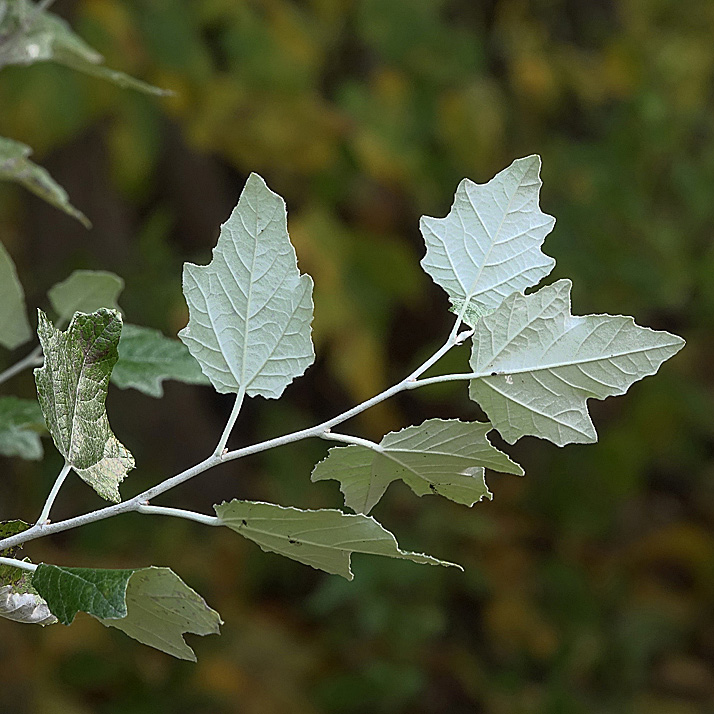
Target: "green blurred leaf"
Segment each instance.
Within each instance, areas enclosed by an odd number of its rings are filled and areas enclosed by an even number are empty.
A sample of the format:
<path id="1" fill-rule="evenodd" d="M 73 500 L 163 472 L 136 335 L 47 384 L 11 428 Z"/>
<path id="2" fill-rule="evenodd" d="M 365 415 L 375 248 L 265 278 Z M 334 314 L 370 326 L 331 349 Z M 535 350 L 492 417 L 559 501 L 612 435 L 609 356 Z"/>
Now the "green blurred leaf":
<path id="1" fill-rule="evenodd" d="M 34 371 L 39 400 L 48 427 L 57 448 L 80 477 L 105 499 L 116 502 L 120 500 L 118 485 L 135 465 L 131 454 L 112 433 L 106 413 L 105 403 L 111 371 L 118 358 L 117 349 L 123 320 L 118 312 L 103 308 L 92 314 L 76 313 L 65 333 L 55 329 L 42 311 L 38 309 L 38 333 L 45 357 L 44 365 Z"/>
<path id="2" fill-rule="evenodd" d="M 176 380 L 190 384 L 210 385 L 209 379 L 202 373 L 199 365 L 183 342 L 165 336 L 157 330 L 125 323 L 118 347 L 119 359 L 112 373 L 111 382 L 122 389 L 133 388 L 153 397 L 161 397 L 163 393 L 162 381 L 166 379 Z"/>
<path id="3" fill-rule="evenodd" d="M 299 272 L 295 253 L 287 232 L 287 213 L 283 199 L 268 188 L 261 176 L 251 173 L 235 209 L 221 230 L 211 263 L 206 266 L 184 265 L 183 283 L 190 314 L 188 325 L 178 334 L 219 393 L 232 392 L 277 399 L 296 376 L 302 375 L 315 358 L 310 325 L 313 318 L 312 278 Z"/>
<path id="4" fill-rule="evenodd" d="M 508 297 L 498 309 L 478 322 L 473 337 L 473 347 L 470 365 L 480 376 L 470 381 L 469 394 L 483 408 L 495 427 L 510 444 L 522 436 L 532 435 L 547 439 L 561 446 L 570 443 L 592 443 L 598 439 L 587 409 L 587 399 L 624 394 L 632 383 L 656 372 L 660 365 L 683 348 L 684 340 L 668 333 L 638 326 L 631 317 L 602 315 L 572 316 L 570 305 L 571 281 L 561 280 L 528 296 L 515 293 Z"/>
<path id="5" fill-rule="evenodd" d="M 7 138 L 0 137 L 0 179 L 13 181 L 20 184 L 44 200 L 80 221 L 86 228 L 90 228 L 91 224 L 84 214 L 71 205 L 66 191 L 58 184 L 54 180 L 46 170 L 29 160 L 31 148 L 21 143 Z"/>
<path id="6" fill-rule="evenodd" d="M 38 460 L 42 458 L 43 450 L 39 434 L 45 430 L 45 424 L 41 408 L 36 400 L 21 399 L 13 396 L 2 396 L 0 400 L 0 453 L 4 456 L 18 456 L 25 459 Z"/>
<path id="7" fill-rule="evenodd" d="M 475 422 L 465 423 L 458 420 L 431 419 L 418 426 L 413 426 L 386 435 L 376 449 L 355 445 L 330 449 L 328 456 L 314 468 L 311 479 L 315 481 L 333 479 L 338 480 L 345 499 L 345 505 L 359 513 L 369 513 L 393 480 L 402 479 L 419 496 L 431 493 L 441 495 L 454 501 L 470 506 L 484 498 L 492 498 L 484 479 L 486 467 L 502 472 L 523 475 L 522 469 L 488 441 L 485 434 L 492 429 L 491 424 Z"/>
<path id="8" fill-rule="evenodd" d="M 101 308 L 119 310 L 117 300 L 124 288 L 124 280 L 111 272 L 103 271 L 75 270 L 69 277 L 53 286 L 47 293 L 50 303 L 58 316 L 58 322 L 64 323 L 69 321 L 75 312 L 92 313 Z"/>
<path id="9" fill-rule="evenodd" d="M 0 344 L 9 349 L 14 349 L 31 338 L 32 332 L 27 317 L 24 293 L 22 286 L 18 278 L 15 266 L 9 254 L 0 241 Z M 4 140 L 0 137 L 0 154 L 2 150 L 2 144 Z M 0 155 L 0 168 L 2 165 L 2 156 Z"/>
<path id="10" fill-rule="evenodd" d="M 428 249 L 421 263 L 424 269 L 447 293 L 458 312 L 466 301 L 470 305 L 464 320 L 473 326 L 480 316 L 496 309 L 508 295 L 536 284 L 553 270 L 556 261 L 542 253 L 541 247 L 546 235 L 552 230 L 555 220 L 541 211 L 538 203 L 541 184 L 540 175 L 541 157 L 534 155 L 515 161 L 486 184 L 480 185 L 465 178 L 458 186 L 451 211 L 445 219 L 422 217 L 420 227 Z"/>
<path id="11" fill-rule="evenodd" d="M 101 55 L 76 35 L 65 21 L 28 0 L 11 0 L 4 17 L 0 18 L 0 66 L 17 64 L 26 65 L 44 61 L 51 61 L 65 65 L 78 71 L 105 79 L 123 88 L 130 88 L 156 95 L 164 95 L 169 93 L 119 71 L 112 70 L 102 66 L 103 59 Z"/>
<path id="12" fill-rule="evenodd" d="M 349 580 L 353 578 L 350 563 L 352 553 L 363 553 L 409 560 L 417 563 L 461 567 L 453 563 L 442 561 L 427 555 L 401 551 L 394 536 L 370 516 L 345 514 L 338 510 L 326 509 L 309 511 L 267 503 L 234 500 L 213 506 L 222 524 L 256 543 L 266 552 L 273 552 L 333 574 L 338 574 Z"/>

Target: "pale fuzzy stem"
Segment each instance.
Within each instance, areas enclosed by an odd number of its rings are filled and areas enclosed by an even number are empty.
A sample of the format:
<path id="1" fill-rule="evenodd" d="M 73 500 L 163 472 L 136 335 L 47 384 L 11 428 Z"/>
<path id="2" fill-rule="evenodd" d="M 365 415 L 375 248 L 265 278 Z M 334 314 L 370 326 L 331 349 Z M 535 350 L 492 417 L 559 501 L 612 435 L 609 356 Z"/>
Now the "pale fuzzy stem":
<path id="1" fill-rule="evenodd" d="M 198 522 L 205 525 L 214 526 L 220 525 L 220 521 L 219 517 L 206 515 L 196 512 L 180 509 L 143 504 L 138 506 L 136 510 L 140 513 L 150 515 L 161 515 L 177 517 Z"/>
<path id="2" fill-rule="evenodd" d="M 245 395 L 245 391 L 242 387 L 236 396 L 233 408 L 226 425 L 215 450 L 214 455 L 220 456 L 223 452 L 226 446 L 226 444 L 240 412 Z"/>
<path id="3" fill-rule="evenodd" d="M 383 451 L 383 448 L 379 444 L 363 438 L 327 431 L 322 434 L 320 438 L 337 441 L 349 444 L 362 446 L 375 451 Z"/>
<path id="4" fill-rule="evenodd" d="M 137 511 L 155 497 L 189 480 L 220 463 L 233 460 L 312 437 L 327 437 L 331 428 L 359 414 L 377 404 L 404 390 L 422 386 L 427 380 L 416 379 L 434 364 L 454 346 L 460 344 L 472 334 L 473 329 L 458 333 L 461 318 L 457 318 L 457 326 L 452 330 L 443 346 L 402 381 L 359 405 L 331 419 L 314 426 L 223 454 L 214 454 L 198 464 L 160 483 L 129 500 L 63 521 L 46 524 L 40 523 L 25 531 L 0 541 L 0 551 L 54 533 L 60 532 L 125 513 Z"/>
<path id="5" fill-rule="evenodd" d="M 41 346 L 37 346 L 31 353 L 1 373 L 0 374 L 0 385 L 28 367 L 34 367 L 39 366 L 43 363 L 42 350 Z"/>
<path id="6" fill-rule="evenodd" d="M 461 380 L 469 380 L 481 378 L 489 375 L 482 373 L 459 373 L 443 375 L 417 380 L 407 387 L 411 389 L 438 383 Z"/>
<path id="7" fill-rule="evenodd" d="M 10 558 L 4 557 L 0 557 L 0 565 L 13 567 L 31 572 L 33 572 L 39 567 L 35 564 Z"/>
<path id="8" fill-rule="evenodd" d="M 41 525 L 48 521 L 50 512 L 53 504 L 66 478 L 70 471 L 71 467 L 69 463 L 65 462 L 50 492 L 38 519 L 36 525 Z"/>

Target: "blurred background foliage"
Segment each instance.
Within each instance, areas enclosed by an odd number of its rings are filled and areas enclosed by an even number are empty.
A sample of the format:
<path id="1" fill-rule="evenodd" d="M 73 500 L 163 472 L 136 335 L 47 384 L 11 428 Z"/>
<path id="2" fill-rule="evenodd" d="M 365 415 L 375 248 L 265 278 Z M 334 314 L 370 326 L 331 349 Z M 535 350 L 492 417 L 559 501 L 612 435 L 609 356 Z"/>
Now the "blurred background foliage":
<path id="1" fill-rule="evenodd" d="M 0 236 L 17 263 L 31 306 L 46 306 L 46 290 L 76 267 L 114 270 L 128 283 L 121 302 L 128 320 L 176 334 L 188 317 L 179 286 L 182 261 L 204 262 L 250 171 L 257 171 L 288 201 L 290 229 L 302 269 L 315 277 L 317 363 L 276 403 L 255 399 L 246 407 L 230 444 L 236 446 L 323 420 L 391 384 L 440 344 L 450 325 L 445 296 L 420 270 L 419 215 L 445 216 L 460 178 L 485 181 L 517 157 L 539 152 L 544 159 L 542 207 L 558 221 L 544 248 L 559 262 L 549 279 L 573 278 L 573 311 L 633 314 L 639 323 L 681 333 L 690 343 L 659 375 L 634 386 L 626 397 L 590 403 L 601 443 L 561 449 L 528 437 L 509 450 L 527 469 L 526 479 L 490 474 L 494 500 L 469 509 L 393 485 L 375 514 L 407 547 L 462 562 L 466 573 L 356 556 L 353 584 L 263 552 L 227 532 L 130 515 L 37 542 L 26 549 L 33 559 L 72 565 L 170 565 L 220 611 L 226 622 L 221 638 L 194 639 L 199 665 L 177 662 L 82 617 L 70 628 L 37 629 L 0 621 L 0 710 L 16 714 L 155 713 L 292 713 L 685 714 L 714 711 L 714 489 L 711 355 L 714 351 L 714 4 L 709 0 L 485 0 L 201 0 L 59 0 L 53 7 L 114 66 L 176 93 L 161 101 L 50 65 L 5 68 L 0 75 L 0 134 L 27 143 L 95 226 L 90 231 L 13 185 L 0 186 Z M 115 432 L 136 456 L 139 467 L 123 487 L 127 496 L 204 457 L 219 434 L 232 402 L 205 389 L 169 383 L 163 401 L 112 388 L 107 405 Z M 309 472 L 328 446 L 312 441 L 225 466 L 163 499 L 166 504 L 203 509 L 226 497 L 257 498 L 305 507 L 341 504 L 336 483 L 309 485 Z M 431 416 L 479 418 L 461 383 L 412 392 L 364 415 L 351 430 L 371 438 Z M 34 517 L 61 463 L 50 447 L 43 464 L 2 460 L 0 517 Z M 75 478 L 58 502 L 56 517 L 98 507 L 96 496 Z M 32 375 L 24 374 L 6 386 L 19 395 L 33 395 Z M 465 349 L 442 367 L 462 370 Z"/>

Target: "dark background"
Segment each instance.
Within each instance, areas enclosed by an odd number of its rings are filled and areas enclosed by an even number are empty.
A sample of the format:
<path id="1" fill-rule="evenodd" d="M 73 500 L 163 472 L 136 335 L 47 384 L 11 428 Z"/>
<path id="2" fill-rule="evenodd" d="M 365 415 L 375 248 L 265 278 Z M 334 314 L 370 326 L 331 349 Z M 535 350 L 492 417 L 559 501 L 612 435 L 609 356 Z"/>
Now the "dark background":
<path id="1" fill-rule="evenodd" d="M 0 620 L 0 711 L 16 714 L 155 713 L 292 713 L 685 714 L 714 711 L 714 498 L 711 353 L 714 316 L 714 4 L 710 0 L 536 1 L 316 0 L 301 1 L 59 0 L 53 7 L 115 67 L 177 92 L 161 101 L 47 64 L 0 72 L 0 134 L 26 142 L 95 225 L 91 231 L 18 188 L 0 185 L 0 237 L 16 261 L 31 307 L 47 307 L 46 290 L 78 267 L 113 270 L 127 280 L 121 303 L 128 321 L 176 333 L 188 319 L 180 284 L 182 261 L 205 262 L 250 170 L 259 172 L 288 202 L 290 231 L 302 269 L 315 277 L 317 363 L 276 402 L 256 399 L 245 405 L 230 446 L 245 444 L 326 419 L 398 380 L 441 344 L 451 325 L 445 295 L 420 271 L 419 215 L 445 216 L 460 178 L 484 182 L 519 156 L 543 155 L 542 207 L 558 220 L 544 247 L 559 263 L 547 281 L 572 277 L 574 313 L 633 314 L 639 323 L 687 337 L 686 350 L 623 397 L 589 404 L 601 441 L 596 445 L 561 448 L 529 437 L 508 450 L 527 470 L 526 479 L 489 474 L 494 500 L 468 508 L 393 485 L 374 513 L 406 548 L 461 562 L 466 573 L 356 555 L 352 584 L 263 551 L 232 534 L 179 521 L 128 515 L 32 543 L 25 552 L 35 560 L 92 567 L 170 565 L 222 613 L 223 636 L 191 639 L 200 663 L 177 662 L 81 615 L 72 627 L 33 628 Z M 111 388 L 107 405 L 114 430 L 138 461 L 122 492 L 127 497 L 205 457 L 215 445 L 233 401 L 204 388 L 168 383 L 163 401 Z M 339 506 L 337 483 L 309 484 L 309 472 L 328 446 L 312 440 L 223 466 L 167 495 L 161 503 L 210 512 L 211 503 L 236 496 L 305 507 Z M 352 433 L 372 438 L 432 416 L 480 418 L 462 383 L 450 383 L 396 398 L 347 425 Z M 35 518 L 62 461 L 47 440 L 44 463 L 0 460 L 0 517 Z M 101 506 L 91 489 L 73 478 L 57 501 L 55 519 Z M 4 385 L 4 393 L 35 394 L 27 372 Z M 442 371 L 464 369 L 467 349 L 443 361 Z M 7 366 L 29 349 L 0 357 Z"/>

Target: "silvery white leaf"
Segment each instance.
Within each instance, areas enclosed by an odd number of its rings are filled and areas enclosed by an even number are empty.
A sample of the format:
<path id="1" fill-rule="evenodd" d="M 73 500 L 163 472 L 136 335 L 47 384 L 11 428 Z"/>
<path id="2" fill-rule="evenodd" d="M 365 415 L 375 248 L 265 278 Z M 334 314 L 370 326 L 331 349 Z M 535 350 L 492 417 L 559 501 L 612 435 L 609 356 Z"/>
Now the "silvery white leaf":
<path id="1" fill-rule="evenodd" d="M 315 356 L 311 336 L 311 322 L 313 317 L 312 278 L 299 272 L 295 253 L 287 232 L 287 215 L 284 200 L 268 188 L 260 176 L 251 173 L 234 212 L 222 227 L 212 260 L 206 267 L 185 263 L 183 278 L 184 293 L 189 307 L 190 317 L 188 324 L 179 335 L 219 393 L 242 392 L 251 396 L 260 395 L 267 398 L 278 398 L 290 382 L 312 364 Z"/>

